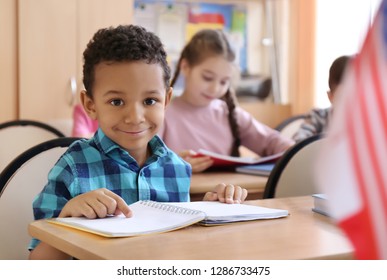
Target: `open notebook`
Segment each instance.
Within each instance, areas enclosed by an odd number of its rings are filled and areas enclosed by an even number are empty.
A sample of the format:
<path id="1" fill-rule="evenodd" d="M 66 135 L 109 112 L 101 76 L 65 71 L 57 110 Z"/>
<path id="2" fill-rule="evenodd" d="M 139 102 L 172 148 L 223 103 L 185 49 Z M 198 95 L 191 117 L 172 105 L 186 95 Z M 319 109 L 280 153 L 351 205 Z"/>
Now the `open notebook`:
<path id="1" fill-rule="evenodd" d="M 108 237 L 125 237 L 156 233 L 166 232 L 182 228 L 200 222 L 200 223 L 209 225 L 261 219 L 268 219 L 284 217 L 288 215 L 288 211 L 286 210 L 267 208 L 243 204 L 228 204 L 217 202 L 203 202 L 171 203 L 163 203 L 151 201 L 139 201 L 130 205 L 130 208 L 133 212 L 133 217 L 127 219 L 122 215 L 98 219 L 89 219 L 82 217 L 56 218 L 48 219 L 49 222 L 59 224 L 100 235 Z"/>
<path id="2" fill-rule="evenodd" d="M 253 205 L 243 204 L 229 204 L 218 202 L 200 201 L 195 202 L 167 203 L 173 205 L 193 210 L 201 211 L 205 211 L 205 218 L 199 222 L 199 224 L 208 225 L 213 225 L 229 223 L 236 222 L 256 220 L 265 219 L 270 219 L 284 217 L 288 215 L 288 211 L 286 210 L 262 207 Z"/>
<path id="3" fill-rule="evenodd" d="M 255 158 L 249 157 L 236 157 L 224 155 L 216 153 L 202 149 L 198 149 L 196 157 L 208 156 L 211 157 L 214 161 L 213 167 L 227 167 L 258 164 L 263 163 L 275 162 L 278 159 L 283 155 L 283 152 L 268 156 L 264 157 Z"/>

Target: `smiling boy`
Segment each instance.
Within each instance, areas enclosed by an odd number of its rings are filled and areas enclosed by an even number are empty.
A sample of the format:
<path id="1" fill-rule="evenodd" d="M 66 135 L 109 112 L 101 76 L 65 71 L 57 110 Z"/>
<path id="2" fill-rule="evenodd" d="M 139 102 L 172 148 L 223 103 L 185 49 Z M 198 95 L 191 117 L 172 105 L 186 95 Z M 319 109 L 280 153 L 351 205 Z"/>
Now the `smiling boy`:
<path id="1" fill-rule="evenodd" d="M 164 119 L 165 110 L 171 98 L 172 90 L 169 85 L 170 72 L 166 59 L 166 54 L 158 37 L 139 26 L 129 25 L 103 29 L 97 32 L 87 46 L 84 55 L 83 79 L 85 90 L 81 92 L 81 102 L 87 114 L 99 123 L 99 129 L 91 139 L 83 139 L 73 143 L 49 173 L 48 182 L 41 193 L 35 199 L 33 205 L 35 219 L 58 217 L 84 216 L 89 218 L 104 217 L 122 213 L 129 218 L 132 214 L 128 205 L 139 200 L 151 200 L 165 202 L 181 202 L 189 201 L 189 189 L 191 173 L 191 166 L 166 147 L 162 140 L 156 135 Z M 228 203 L 239 203 L 247 197 L 247 191 L 239 186 L 220 184 L 204 196 L 204 200 L 218 200 Z M 68 259 L 70 256 L 34 238 L 30 245 L 30 259 Z"/>

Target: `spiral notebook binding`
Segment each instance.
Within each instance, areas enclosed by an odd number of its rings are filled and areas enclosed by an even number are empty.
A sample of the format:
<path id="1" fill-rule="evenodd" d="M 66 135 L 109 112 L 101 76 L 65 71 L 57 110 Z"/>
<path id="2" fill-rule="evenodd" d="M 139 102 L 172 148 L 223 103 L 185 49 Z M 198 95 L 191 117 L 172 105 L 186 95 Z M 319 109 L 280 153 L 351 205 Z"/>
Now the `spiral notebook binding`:
<path id="1" fill-rule="evenodd" d="M 173 205 L 169 205 L 164 203 L 157 202 L 149 200 L 142 200 L 144 201 L 140 201 L 140 203 L 146 206 L 152 207 L 158 209 L 165 211 L 167 211 L 180 214 L 195 215 L 201 213 L 201 211 L 189 209 L 186 208 Z"/>

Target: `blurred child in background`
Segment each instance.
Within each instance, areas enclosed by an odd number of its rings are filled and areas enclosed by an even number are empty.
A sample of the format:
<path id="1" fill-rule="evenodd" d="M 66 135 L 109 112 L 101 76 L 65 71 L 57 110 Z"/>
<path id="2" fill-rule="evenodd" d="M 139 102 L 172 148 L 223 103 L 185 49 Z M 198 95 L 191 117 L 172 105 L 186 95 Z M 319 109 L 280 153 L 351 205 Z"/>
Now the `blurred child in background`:
<path id="1" fill-rule="evenodd" d="M 90 118 L 85 111 L 82 105 L 81 104 L 77 104 L 74 108 L 73 115 L 73 121 L 72 136 L 75 137 L 79 137 L 88 138 L 92 137 L 97 130 L 98 128 L 98 121 Z"/>
<path id="2" fill-rule="evenodd" d="M 231 87 L 231 82 L 235 67 L 234 63 L 235 55 L 228 41 L 223 32 L 219 30 L 206 29 L 196 33 L 182 51 L 176 70 L 171 82 L 172 88 L 176 82 L 180 73 L 184 76 L 184 89 L 182 95 L 173 99 L 167 110 L 164 125 L 159 133 L 165 144 L 191 164 L 193 172 L 200 172 L 209 168 L 214 163 L 209 157 L 195 157 L 197 149 L 204 149 L 225 155 L 239 156 L 239 147 L 243 145 L 260 156 L 266 156 L 281 152 L 295 143 L 291 140 L 284 137 L 278 132 L 259 122 L 237 105 Z"/>
<path id="3" fill-rule="evenodd" d="M 347 55 L 336 58 L 333 62 L 329 70 L 329 79 L 328 77 L 329 90 L 327 93 L 330 103 L 331 101 L 332 106 L 328 108 L 320 109 L 313 109 L 307 114 L 303 124 L 302 123 L 299 129 L 292 138 L 297 142 L 299 142 L 311 136 L 325 132 L 328 125 L 331 114 L 333 110 L 335 94 L 340 84 L 345 70 L 352 56 L 345 56 Z"/>

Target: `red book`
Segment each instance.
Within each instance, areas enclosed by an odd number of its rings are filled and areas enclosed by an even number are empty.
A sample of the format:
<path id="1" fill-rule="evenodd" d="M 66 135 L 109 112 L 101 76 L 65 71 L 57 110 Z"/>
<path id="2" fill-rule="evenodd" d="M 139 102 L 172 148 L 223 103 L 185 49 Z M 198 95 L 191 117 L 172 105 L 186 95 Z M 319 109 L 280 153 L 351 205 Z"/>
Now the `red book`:
<path id="1" fill-rule="evenodd" d="M 198 149 L 196 157 L 208 156 L 212 158 L 214 161 L 214 163 L 212 167 L 228 167 L 246 165 L 252 165 L 256 164 L 274 162 L 278 159 L 283 155 L 283 152 L 268 156 L 264 157 L 255 158 L 247 157 L 236 157 L 224 155 L 216 153 L 202 149 Z"/>

